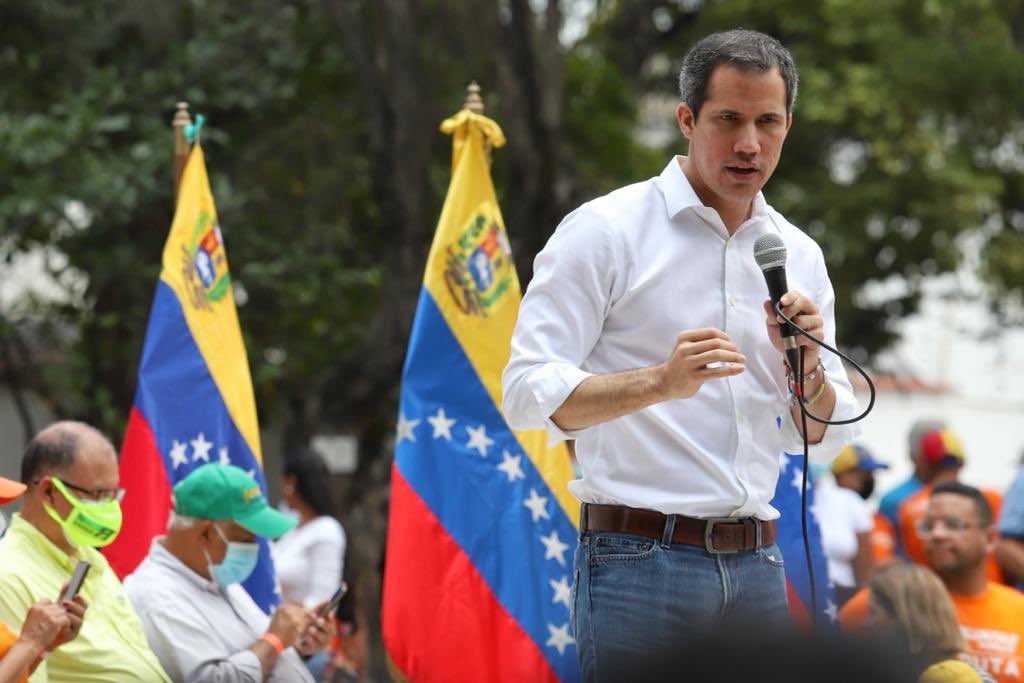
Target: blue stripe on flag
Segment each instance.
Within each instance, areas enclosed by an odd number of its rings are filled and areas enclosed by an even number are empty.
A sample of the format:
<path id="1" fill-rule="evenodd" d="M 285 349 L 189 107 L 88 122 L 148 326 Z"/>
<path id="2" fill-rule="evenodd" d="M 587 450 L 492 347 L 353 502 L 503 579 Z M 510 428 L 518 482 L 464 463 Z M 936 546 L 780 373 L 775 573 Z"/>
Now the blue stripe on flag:
<path id="1" fill-rule="evenodd" d="M 400 428 L 395 460 L 403 476 L 432 510 L 446 530 L 470 558 L 499 601 L 531 637 L 562 681 L 578 679 L 575 647 L 570 645 L 560 654 L 555 646 L 546 644 L 552 637 L 552 628 L 567 627 L 569 621 L 568 598 L 564 590 L 565 602 L 554 602 L 556 591 L 551 582 L 571 587 L 577 532 L 494 404 L 428 291 L 422 288 L 402 380 L 400 421 L 418 421 L 409 429 L 415 440 L 404 437 Z M 541 537 L 566 545 L 561 563 L 553 556 L 545 560 L 546 546 Z M 545 497 L 543 508 L 548 517 L 536 517 L 523 501 Z M 450 442 L 442 431 L 435 437 L 441 417 L 456 421 L 449 426 Z M 475 432 L 481 447 L 469 447 Z M 485 446 L 481 435 L 494 442 Z M 518 456 L 518 471 L 512 464 Z"/>
<path id="2" fill-rule="evenodd" d="M 174 291 L 161 279 L 156 289 L 139 370 L 135 405 L 145 418 L 151 428 L 172 487 L 194 469 L 208 462 L 218 462 L 225 452 L 229 463 L 251 472 L 266 495 L 266 483 L 262 469 L 231 418 L 225 403 L 188 328 L 180 302 Z M 260 562 L 253 574 L 243 585 L 260 607 L 266 612 L 281 599 L 275 594 L 274 572 L 267 541 L 260 539 Z"/>

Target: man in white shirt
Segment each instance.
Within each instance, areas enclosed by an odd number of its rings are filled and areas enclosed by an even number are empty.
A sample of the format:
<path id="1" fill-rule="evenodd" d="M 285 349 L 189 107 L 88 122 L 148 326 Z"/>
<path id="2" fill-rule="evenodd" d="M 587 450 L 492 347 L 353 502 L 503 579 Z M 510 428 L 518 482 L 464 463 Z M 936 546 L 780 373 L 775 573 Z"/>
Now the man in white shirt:
<path id="1" fill-rule="evenodd" d="M 681 74 L 677 121 L 689 144 L 689 156 L 673 158 L 660 176 L 613 192 L 584 205 L 565 218 L 535 262 L 534 277 L 523 300 L 503 378 L 503 410 L 513 429 L 547 428 L 552 439 L 574 439 L 583 476 L 569 485 L 583 505 L 575 570 L 573 619 L 583 679 L 594 680 L 597 672 L 679 644 L 687 632 L 733 615 L 776 621 L 788 618 L 781 554 L 774 544 L 773 497 L 781 452 L 802 452 L 798 405 L 790 404 L 777 321 L 766 300 L 767 288 L 752 253 L 756 238 L 772 232 L 788 245 L 789 292 L 782 298 L 783 312 L 816 337 L 834 343 L 834 296 L 819 246 L 768 205 L 759 191 L 774 171 L 791 121 L 798 80 L 790 53 L 774 39 L 752 31 L 738 30 L 706 37 L 688 52 Z M 807 410 L 820 418 L 845 419 L 856 416 L 857 403 L 838 358 L 822 356 L 808 339 L 797 337 L 803 353 Z M 811 455 L 827 462 L 856 432 L 855 428 L 809 424 Z"/>
<path id="2" fill-rule="evenodd" d="M 125 581 L 126 591 L 140 618 L 149 644 L 172 679 L 177 682 L 202 683 L 313 682 L 312 677 L 300 656 L 310 656 L 323 649 L 334 633 L 332 620 L 321 618 L 316 612 L 294 604 L 280 604 L 268 618 L 240 585 L 256 567 L 259 550 L 255 535 L 274 539 L 295 526 L 295 521 L 269 507 L 256 481 L 238 466 L 210 463 L 196 469 L 173 488 L 174 514 L 166 536 L 154 539 L 148 556 Z"/>

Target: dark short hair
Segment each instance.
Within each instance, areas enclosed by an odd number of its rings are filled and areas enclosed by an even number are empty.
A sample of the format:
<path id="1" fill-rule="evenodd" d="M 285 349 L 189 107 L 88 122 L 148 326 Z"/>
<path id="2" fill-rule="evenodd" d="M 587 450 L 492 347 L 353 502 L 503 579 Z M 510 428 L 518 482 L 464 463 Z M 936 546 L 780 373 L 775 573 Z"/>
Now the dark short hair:
<path id="1" fill-rule="evenodd" d="M 743 29 L 735 29 L 729 31 L 711 34 L 694 45 L 685 56 L 679 79 L 681 99 L 689 106 L 696 119 L 705 100 L 708 83 L 713 72 L 718 65 L 725 64 L 749 71 L 767 72 L 777 67 L 786 87 L 786 110 L 789 114 L 794 108 L 798 87 L 798 76 L 792 55 L 777 39 L 759 32 Z"/>
<path id="2" fill-rule="evenodd" d="M 79 444 L 79 436 L 71 429 L 59 429 L 54 433 L 45 431 L 35 436 L 27 446 L 22 459 L 21 470 L 21 482 L 29 486 L 43 472 L 59 471 L 69 466 L 73 463 Z"/>
<path id="3" fill-rule="evenodd" d="M 972 500 L 979 518 L 983 527 L 989 527 L 993 521 L 993 513 L 987 498 L 979 489 L 954 480 L 941 482 L 934 485 L 930 493 L 931 497 L 941 494 L 951 494 L 963 496 Z"/>
<path id="4" fill-rule="evenodd" d="M 301 499 L 309 505 L 317 516 L 333 516 L 333 503 L 329 487 L 329 473 L 321 456 L 315 451 L 309 448 L 299 448 L 288 453 L 284 459 L 283 474 L 295 476 L 295 488 Z"/>

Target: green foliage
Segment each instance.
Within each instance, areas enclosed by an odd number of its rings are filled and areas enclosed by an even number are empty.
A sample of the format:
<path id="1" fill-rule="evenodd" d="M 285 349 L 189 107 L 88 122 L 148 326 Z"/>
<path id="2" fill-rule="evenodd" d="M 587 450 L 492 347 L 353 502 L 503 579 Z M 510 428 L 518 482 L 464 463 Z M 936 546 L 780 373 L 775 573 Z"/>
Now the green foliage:
<path id="1" fill-rule="evenodd" d="M 289 0 L 155 2 L 37 0 L 0 5 L 0 253 L 8 255 L 49 246 L 68 257 L 51 259 L 51 270 L 71 286 L 65 302 L 24 301 L 7 317 L 44 322 L 64 362 L 40 367 L 37 382 L 62 414 L 84 416 L 118 435 L 134 390 L 136 365 L 172 208 L 170 118 L 179 98 L 208 117 L 202 137 L 229 254 L 263 422 L 308 401 L 333 407 L 328 419 L 381 426 L 390 422 L 401 359 L 423 260 L 448 180 L 450 140 L 437 132 L 439 120 L 457 110 L 466 81 L 480 79 L 491 114 L 504 126 L 510 145 L 495 153 L 495 178 L 524 281 L 533 255 L 562 216 L 583 200 L 656 173 L 683 144 L 666 109 L 670 145 L 660 149 L 641 130 L 674 94 L 680 58 L 696 39 L 711 31 L 741 25 L 773 33 L 794 51 L 803 78 L 794 123 L 779 169 L 765 192 L 773 204 L 822 243 L 836 288 L 844 343 L 868 357 L 894 341 L 893 322 L 915 311 L 919 279 L 957 267 L 961 236 L 982 228 L 988 239 L 982 269 L 1003 319 L 1021 321 L 1024 296 L 1024 96 L 1021 0 L 883 0 L 680 2 L 599 2 L 582 40 L 558 50 L 526 1 L 395 3 Z M 864 284 L 904 280 L 903 294 L 891 300 L 867 300 Z"/>
<path id="2" fill-rule="evenodd" d="M 134 373 L 172 211 L 170 118 L 176 98 L 188 100 L 209 119 L 202 137 L 235 280 L 249 302 L 240 309 L 262 409 L 268 412 L 294 392 L 316 391 L 315 381 L 357 337 L 380 276 L 374 257 L 380 241 L 377 233 L 364 227 L 372 222 L 362 140 L 366 127 L 351 103 L 350 79 L 340 47 L 314 3 L 128 3 L 100 0 L 81 4 L 60 2 L 6 3 L 0 6 L 0 41 L 5 81 L 0 93 L 0 225 L 6 250 L 19 251 L 50 244 L 68 255 L 68 267 L 88 276 L 88 286 L 80 302 L 19 311 L 21 316 L 40 316 L 51 325 L 52 342 L 65 352 L 64 366 L 44 368 L 44 381 L 62 413 L 84 416 L 118 435 L 134 390 Z M 68 216 L 69 201 L 85 208 L 88 217 L 77 225 Z"/>

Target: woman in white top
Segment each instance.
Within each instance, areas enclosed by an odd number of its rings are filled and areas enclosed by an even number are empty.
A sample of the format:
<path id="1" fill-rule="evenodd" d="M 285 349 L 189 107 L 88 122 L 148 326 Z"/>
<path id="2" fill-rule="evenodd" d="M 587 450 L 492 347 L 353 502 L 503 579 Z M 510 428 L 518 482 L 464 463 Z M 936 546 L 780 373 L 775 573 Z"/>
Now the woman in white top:
<path id="1" fill-rule="evenodd" d="M 330 599 L 341 584 L 346 541 L 344 529 L 333 515 L 334 506 L 328 485 L 329 474 L 321 457 L 311 449 L 302 449 L 286 455 L 281 482 L 283 502 L 299 519 L 298 525 L 275 542 L 273 546 L 273 557 L 283 599 L 310 608 Z M 306 664 L 316 681 L 324 681 L 326 666 L 331 656 L 329 647 L 309 659 Z"/>
<path id="2" fill-rule="evenodd" d="M 299 524 L 274 544 L 274 562 L 284 601 L 312 607 L 330 598 L 341 584 L 346 540 L 344 529 L 333 515 L 333 503 L 328 486 L 329 474 L 320 456 L 312 450 L 302 449 L 286 456 L 281 484 L 283 500 L 298 516 Z"/>

